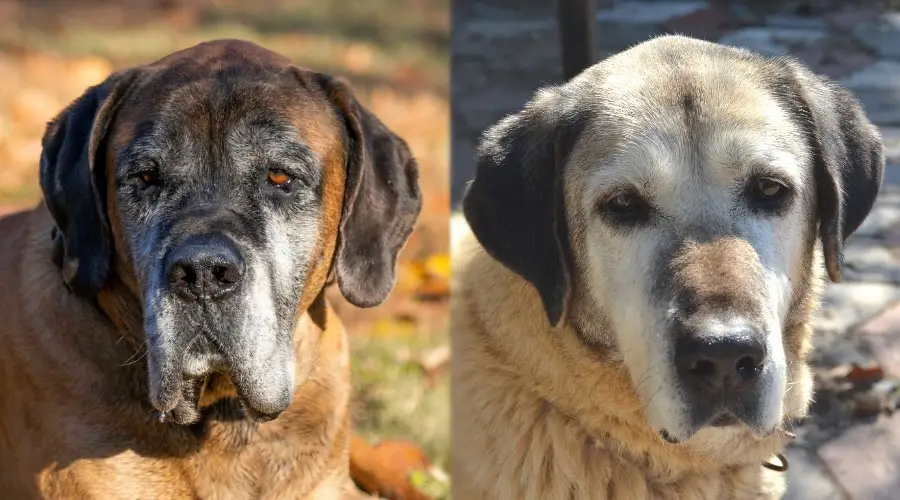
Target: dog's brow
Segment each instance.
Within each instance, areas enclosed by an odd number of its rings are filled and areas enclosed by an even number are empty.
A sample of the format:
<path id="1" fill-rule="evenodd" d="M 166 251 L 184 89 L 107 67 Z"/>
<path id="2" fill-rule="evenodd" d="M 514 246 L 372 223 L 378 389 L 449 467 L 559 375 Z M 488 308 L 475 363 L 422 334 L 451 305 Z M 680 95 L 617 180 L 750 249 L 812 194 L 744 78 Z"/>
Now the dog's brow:
<path id="1" fill-rule="evenodd" d="M 116 158 L 117 164 L 126 165 L 137 165 L 148 162 L 156 161 L 165 156 L 169 142 L 163 135 L 151 133 L 144 135 L 140 135 L 124 148 L 119 151 Z"/>
<path id="2" fill-rule="evenodd" d="M 256 154 L 274 162 L 281 163 L 315 165 L 318 161 L 317 156 L 309 146 L 299 139 L 298 133 L 292 125 L 276 120 L 263 118 L 248 121 L 235 128 L 229 141 L 234 148 L 250 148 Z"/>

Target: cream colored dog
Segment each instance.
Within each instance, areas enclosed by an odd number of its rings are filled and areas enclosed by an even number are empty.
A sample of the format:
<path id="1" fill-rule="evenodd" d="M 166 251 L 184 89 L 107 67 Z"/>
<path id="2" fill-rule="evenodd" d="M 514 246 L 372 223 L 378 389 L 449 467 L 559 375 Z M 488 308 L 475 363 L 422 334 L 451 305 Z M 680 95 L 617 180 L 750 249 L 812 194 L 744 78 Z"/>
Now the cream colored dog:
<path id="1" fill-rule="evenodd" d="M 586 499 L 750 499 L 779 497 L 785 488 L 781 474 L 765 467 L 789 440 L 785 426 L 807 412 L 813 382 L 806 362 L 812 331 L 810 324 L 825 268 L 832 281 L 841 280 L 842 243 L 865 219 L 879 190 L 884 166 L 881 138 L 851 94 L 789 58 L 767 59 L 749 52 L 684 37 L 668 36 L 651 40 L 599 63 L 567 83 L 540 90 L 524 109 L 486 131 L 477 155 L 477 171 L 462 205 L 470 229 L 454 258 L 453 363 L 454 497 L 461 500 Z"/>

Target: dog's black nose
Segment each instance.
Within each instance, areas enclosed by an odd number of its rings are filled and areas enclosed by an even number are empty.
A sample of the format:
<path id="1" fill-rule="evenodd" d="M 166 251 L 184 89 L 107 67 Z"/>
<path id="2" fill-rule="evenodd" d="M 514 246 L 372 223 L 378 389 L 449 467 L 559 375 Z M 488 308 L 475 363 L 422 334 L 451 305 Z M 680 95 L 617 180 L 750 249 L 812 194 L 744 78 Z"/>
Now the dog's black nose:
<path id="1" fill-rule="evenodd" d="M 739 390 L 753 385 L 761 373 L 767 355 L 766 346 L 761 335 L 750 328 L 741 328 L 736 331 L 725 332 L 717 335 L 683 335 L 675 343 L 675 360 L 679 377 L 682 383 L 698 389 L 722 389 Z"/>
<path id="2" fill-rule="evenodd" d="M 232 240 L 222 235 L 195 235 L 188 238 L 174 249 L 167 258 L 167 277 L 172 290 L 186 300 L 211 299 L 215 300 L 227 297 L 239 289 L 245 269 L 244 261 Z"/>

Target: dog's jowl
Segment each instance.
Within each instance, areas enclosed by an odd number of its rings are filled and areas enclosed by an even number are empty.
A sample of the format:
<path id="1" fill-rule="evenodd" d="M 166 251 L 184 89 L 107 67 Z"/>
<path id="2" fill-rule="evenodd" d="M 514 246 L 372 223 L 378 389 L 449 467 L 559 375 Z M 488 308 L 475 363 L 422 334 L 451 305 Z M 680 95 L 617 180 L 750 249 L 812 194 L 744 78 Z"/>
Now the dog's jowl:
<path id="1" fill-rule="evenodd" d="M 44 200 L 37 208 L 0 219 L 0 307 L 5 314 L 0 333 L 0 488 L 8 498 L 230 498 L 349 498 L 356 495 L 348 474 L 349 370 L 346 336 L 322 292 L 332 281 L 355 306 L 370 307 L 383 301 L 394 285 L 396 257 L 411 231 L 421 206 L 415 162 L 406 145 L 358 102 L 343 81 L 298 67 L 280 56 L 247 42 L 225 40 L 201 44 L 147 65 L 118 72 L 86 92 L 48 124 L 39 170 Z"/>
<path id="2" fill-rule="evenodd" d="M 461 499 L 777 499 L 784 490 L 783 475 L 769 466 L 789 439 L 789 423 L 807 413 L 813 382 L 807 360 L 811 344 L 811 318 L 824 279 L 841 280 L 843 244 L 869 213 L 881 183 L 884 165 L 881 138 L 851 93 L 789 58 L 765 58 L 747 51 L 683 37 L 655 38 L 600 62 L 564 84 L 539 90 L 524 108 L 485 131 L 477 153 L 477 170 L 462 203 L 469 230 L 454 261 L 453 360 L 454 497 Z"/>

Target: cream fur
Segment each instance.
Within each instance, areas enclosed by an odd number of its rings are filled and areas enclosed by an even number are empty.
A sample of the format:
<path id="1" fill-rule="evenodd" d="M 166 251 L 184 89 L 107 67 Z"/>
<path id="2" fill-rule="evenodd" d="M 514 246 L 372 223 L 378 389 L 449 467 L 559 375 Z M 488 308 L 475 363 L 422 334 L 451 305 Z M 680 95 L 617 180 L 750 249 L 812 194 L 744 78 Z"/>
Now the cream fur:
<path id="1" fill-rule="evenodd" d="M 534 288 L 489 257 L 470 234 L 462 236 L 453 260 L 455 269 L 452 348 L 453 498 L 463 500 L 604 499 L 613 500 L 647 499 L 710 500 L 780 498 L 785 488 L 782 474 L 763 468 L 760 464 L 781 450 L 787 439 L 781 432 L 759 441 L 747 431 L 702 430 L 686 445 L 667 444 L 649 428 L 625 366 L 614 352 L 589 351 L 565 323 L 554 329 L 549 326 Z"/>

